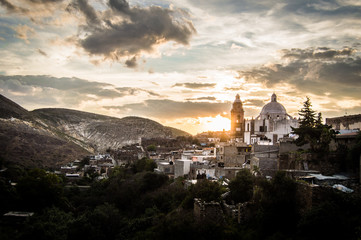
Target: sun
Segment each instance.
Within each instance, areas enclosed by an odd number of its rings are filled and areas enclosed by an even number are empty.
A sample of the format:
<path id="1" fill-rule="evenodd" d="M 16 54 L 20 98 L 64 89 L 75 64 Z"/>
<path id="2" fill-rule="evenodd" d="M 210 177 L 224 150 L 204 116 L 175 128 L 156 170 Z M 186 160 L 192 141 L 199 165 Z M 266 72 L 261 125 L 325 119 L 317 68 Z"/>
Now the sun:
<path id="1" fill-rule="evenodd" d="M 227 118 L 220 115 L 215 116 L 217 117 L 204 117 L 199 119 L 200 121 L 200 127 L 202 130 L 203 131 L 219 131 L 226 130 L 226 131 L 230 130 L 231 121 Z"/>

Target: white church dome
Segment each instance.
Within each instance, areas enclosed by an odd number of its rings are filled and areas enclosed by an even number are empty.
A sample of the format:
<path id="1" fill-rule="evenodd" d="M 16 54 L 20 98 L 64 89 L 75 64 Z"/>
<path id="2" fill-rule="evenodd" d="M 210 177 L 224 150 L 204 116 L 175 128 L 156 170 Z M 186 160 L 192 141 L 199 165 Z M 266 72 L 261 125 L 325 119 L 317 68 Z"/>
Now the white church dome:
<path id="1" fill-rule="evenodd" d="M 285 107 L 281 104 L 277 102 L 277 98 L 276 94 L 273 94 L 271 98 L 271 102 L 267 103 L 262 109 L 260 114 L 261 116 L 270 115 L 287 115 L 287 113 Z"/>

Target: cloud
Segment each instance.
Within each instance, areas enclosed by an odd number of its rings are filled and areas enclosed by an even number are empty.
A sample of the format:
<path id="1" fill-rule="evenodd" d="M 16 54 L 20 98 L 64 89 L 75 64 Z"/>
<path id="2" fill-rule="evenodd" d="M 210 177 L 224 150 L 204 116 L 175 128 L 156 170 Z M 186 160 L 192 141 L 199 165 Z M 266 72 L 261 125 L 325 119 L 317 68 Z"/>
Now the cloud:
<path id="1" fill-rule="evenodd" d="M 263 12 L 269 10 L 273 5 L 275 1 L 269 0 L 251 1 L 253 0 L 225 0 L 221 1 L 215 0 L 190 0 L 189 2 L 195 6 L 200 8 L 209 10 L 213 13 L 222 15 L 227 14 L 233 13 L 252 12 Z"/>
<path id="2" fill-rule="evenodd" d="M 40 102 L 36 102 L 37 97 L 41 96 L 43 101 L 41 105 L 45 105 L 55 103 L 67 105 L 69 104 L 73 107 L 78 106 L 82 101 L 91 100 L 111 99 L 137 95 L 143 92 L 151 96 L 159 96 L 159 94 L 145 89 L 128 87 L 115 87 L 114 85 L 105 83 L 93 82 L 76 78 L 57 78 L 49 76 L 33 76 L 29 75 L 25 76 L 6 76 L 0 75 L 0 89 L 10 97 L 17 96 L 21 104 L 26 98 L 27 104 L 34 102 L 38 104 Z"/>
<path id="3" fill-rule="evenodd" d="M 355 53 L 356 53 L 356 50 L 351 48 L 346 48 L 339 50 L 332 49 L 327 47 L 320 47 L 320 48 L 313 49 L 315 48 L 299 49 L 285 49 L 281 50 L 282 54 L 283 54 L 282 58 L 287 59 L 287 58 L 294 59 L 302 60 L 311 59 L 331 59 L 337 57 L 346 57 L 350 56 Z"/>
<path id="4" fill-rule="evenodd" d="M 125 66 L 135 69 L 137 57 L 143 54 L 151 54 L 155 52 L 159 46 L 168 42 L 172 42 L 183 45 L 189 45 L 191 37 L 196 33 L 195 29 L 189 15 L 185 10 L 176 8 L 173 5 L 168 8 L 153 5 L 145 7 L 137 6 L 130 6 L 127 0 L 107 0 L 107 4 L 84 0 L 19 0 L 12 2 L 5 0 L 0 0 L 0 6 L 4 7 L 9 13 L 17 14 L 20 16 L 27 16 L 34 23 L 44 25 L 62 25 L 63 19 L 72 19 L 72 25 L 78 26 L 78 33 L 73 35 L 76 37 L 76 45 L 86 51 L 85 52 L 91 56 L 98 57 L 103 61 L 108 60 L 124 62 Z M 25 32 L 17 35 L 28 43 Z"/>
<path id="5" fill-rule="evenodd" d="M 217 100 L 216 97 L 211 96 L 207 96 L 207 97 L 190 98 L 184 99 L 188 101 L 199 100 L 204 100 L 213 101 Z"/>
<path id="6" fill-rule="evenodd" d="M 32 28 L 26 25 L 18 25 L 18 26 L 14 28 L 14 29 L 16 33 L 16 37 L 23 40 L 27 43 L 29 44 L 29 38 L 33 37 L 35 34 L 35 30 Z"/>
<path id="7" fill-rule="evenodd" d="M 27 11 L 26 9 L 13 5 L 13 4 L 6 0 L 0 0 L 0 4 L 6 8 L 9 12 L 19 12 L 26 13 Z"/>
<path id="8" fill-rule="evenodd" d="M 208 88 L 212 88 L 216 86 L 218 84 L 214 83 L 178 83 L 176 84 L 175 84 L 171 87 L 184 87 L 192 89 L 197 89 Z"/>
<path id="9" fill-rule="evenodd" d="M 268 0 L 261 0 L 257 1 L 247 0 L 226 0 L 222 1 L 214 0 L 192 0 L 188 2 L 200 8 L 205 9 L 215 14 L 224 15 L 224 14 L 257 13 L 275 16 L 294 15 L 317 16 L 326 18 L 335 17 L 356 17 L 361 16 L 361 7 L 357 1 L 339 1 L 335 0 L 325 1 L 290 1 Z"/>
<path id="10" fill-rule="evenodd" d="M 125 0 L 109 0 L 109 6 L 114 9 L 120 12 L 123 12 L 128 13 L 130 9 L 129 7 L 129 3 Z"/>
<path id="11" fill-rule="evenodd" d="M 62 2 L 65 0 L 27 0 L 33 3 L 42 4 L 52 4 L 58 2 Z"/>
<path id="12" fill-rule="evenodd" d="M 83 13 L 86 19 L 88 25 L 92 25 L 93 28 L 96 28 L 101 22 L 96 11 L 94 9 L 89 3 L 87 0 L 76 0 L 70 5 L 69 5 L 67 9 L 69 10 L 71 7 L 78 10 Z"/>
<path id="13" fill-rule="evenodd" d="M 349 96 L 358 99 L 361 91 L 361 59 L 357 54 L 357 50 L 346 47 L 340 50 L 323 47 L 319 48 L 295 49 L 281 50 L 283 61 L 271 63 L 245 71 L 239 71 L 239 77 L 242 77 L 248 81 L 263 82 L 268 88 L 273 88 L 278 84 L 289 84 L 296 88 L 299 92 L 306 94 L 310 93 L 318 95 L 329 95 L 335 98 L 341 98 L 345 96 Z"/>
<path id="14" fill-rule="evenodd" d="M 147 100 L 141 103 L 126 104 L 122 106 L 105 106 L 106 109 L 116 110 L 118 113 L 126 115 L 133 115 L 144 116 L 148 117 L 170 119 L 185 118 L 189 117 L 192 118 L 205 117 L 216 116 L 230 110 L 231 104 L 230 102 L 222 103 L 200 102 L 192 102 L 188 101 L 184 102 L 180 102 L 166 99 L 162 100 Z"/>
<path id="15" fill-rule="evenodd" d="M 4 7 L 9 13 L 16 14 L 20 14 L 23 18 L 23 16 L 27 16 L 33 22 L 45 24 L 48 24 L 50 19 L 54 18 L 59 17 L 57 14 L 53 14 L 57 11 L 64 12 L 65 8 L 66 0 L 19 0 L 11 2 L 7 0 L 0 0 L 0 5 Z"/>
<path id="16" fill-rule="evenodd" d="M 243 105 L 245 106 L 249 106 L 247 107 L 251 106 L 262 107 L 266 104 L 265 103 L 263 100 L 253 99 L 247 99 L 243 101 Z"/>
<path id="17" fill-rule="evenodd" d="M 125 61 L 125 65 L 129 68 L 136 68 L 137 66 L 137 60 L 135 56 L 134 57 Z"/>
<path id="18" fill-rule="evenodd" d="M 48 56 L 47 53 L 40 49 L 37 49 L 38 53 L 46 57 Z"/>
<path id="19" fill-rule="evenodd" d="M 72 9 L 76 9 L 84 14 L 86 21 L 86 25 L 80 26 L 85 33 L 84 37 L 79 37 L 78 42 L 81 47 L 91 55 L 102 56 L 106 59 L 110 59 L 118 61 L 125 57 L 131 57 L 132 61 L 127 60 L 125 64 L 129 67 L 135 67 L 135 56 L 144 53 L 152 53 L 158 45 L 171 41 L 184 45 L 188 45 L 191 37 L 195 34 L 196 30 L 186 14 L 181 10 L 164 8 L 157 6 L 142 7 L 136 6 L 130 7 L 128 2 L 124 0 L 110 0 L 108 4 L 110 8 L 103 12 L 96 11 L 86 0 L 74 0 L 73 4 L 71 5 Z"/>
<path id="20" fill-rule="evenodd" d="M 242 91 L 246 90 L 245 87 L 241 86 L 238 86 L 234 87 L 225 87 L 224 90 L 227 91 Z"/>

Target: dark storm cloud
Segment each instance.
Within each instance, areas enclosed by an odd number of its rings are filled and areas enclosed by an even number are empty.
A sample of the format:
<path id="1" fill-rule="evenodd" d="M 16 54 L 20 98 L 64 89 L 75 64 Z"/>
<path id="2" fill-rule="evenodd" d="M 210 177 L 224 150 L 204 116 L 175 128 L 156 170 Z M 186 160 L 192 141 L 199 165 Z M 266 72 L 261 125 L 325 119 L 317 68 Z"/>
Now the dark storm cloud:
<path id="1" fill-rule="evenodd" d="M 215 116 L 224 112 L 228 112 L 230 108 L 230 103 L 221 103 L 199 102 L 179 102 L 165 99 L 163 100 L 147 100 L 141 103 L 128 104 L 121 106 L 115 107 L 110 105 L 104 108 L 109 109 L 117 110 L 121 114 L 144 116 L 151 117 L 172 119 L 189 117 L 193 118 Z"/>
<path id="2" fill-rule="evenodd" d="M 137 60 L 135 56 L 134 57 L 125 61 L 125 65 L 130 68 L 136 68 L 137 66 Z"/>
<path id="3" fill-rule="evenodd" d="M 282 50 L 283 58 L 294 58 L 299 60 L 310 59 L 331 59 L 337 57 L 344 57 L 351 56 L 354 52 L 355 54 L 356 50 L 351 48 L 346 48 L 339 50 L 337 50 L 325 47 L 321 47 L 316 49 L 312 48 L 304 49 L 284 49 Z"/>
<path id="4" fill-rule="evenodd" d="M 176 84 L 175 84 L 171 87 L 183 87 L 193 89 L 211 88 L 212 88 L 216 86 L 216 83 L 178 83 Z"/>
<path id="5" fill-rule="evenodd" d="M 316 49 L 298 49 L 282 50 L 283 55 L 282 58 L 288 60 L 281 63 L 268 64 L 258 68 L 254 68 L 248 71 L 239 71 L 239 77 L 244 77 L 249 81 L 261 82 L 265 84 L 270 88 L 279 83 L 288 83 L 295 87 L 298 91 L 306 93 L 311 93 L 319 95 L 331 94 L 332 97 L 351 96 L 349 97 L 359 98 L 361 90 L 361 58 L 356 55 L 356 50 L 348 48 L 337 50 L 326 48 L 318 48 Z"/>
<path id="6" fill-rule="evenodd" d="M 76 8 L 77 9 L 83 13 L 86 19 L 88 25 L 91 25 L 93 29 L 94 28 L 96 27 L 101 23 L 98 17 L 97 13 L 94 9 L 88 2 L 87 0 L 76 0 L 70 6 L 69 5 L 67 9 L 70 9 L 70 7 Z"/>
<path id="7" fill-rule="evenodd" d="M 129 12 L 130 8 L 129 10 L 129 3 L 125 0 L 109 0 L 109 6 L 114 9 L 120 12 Z"/>
<path id="8" fill-rule="evenodd" d="M 82 12 L 87 20 L 87 25 L 82 27 L 86 33 L 85 37 L 79 39 L 79 45 L 91 55 L 99 55 L 109 59 L 118 60 L 122 57 L 133 57 L 143 52 L 151 53 L 157 45 L 170 41 L 174 41 L 180 44 L 188 45 L 191 37 L 196 31 L 192 23 L 187 19 L 184 11 L 178 10 L 173 10 L 156 6 L 152 6 L 143 8 L 136 6 L 130 7 L 128 2 L 124 0 L 109 0 L 110 9 L 103 14 L 99 13 L 85 0 L 74 0 L 72 6 Z M 130 67 L 135 67 L 134 63 L 129 61 L 125 64 Z"/>
<path id="9" fill-rule="evenodd" d="M 72 0 L 67 5 L 68 1 L 58 0 L 19 0 L 18 7 L 7 0 L 0 0 L 0 5 L 10 12 L 28 15 L 31 20 L 38 23 L 47 23 L 50 14 L 55 11 L 60 11 L 67 12 L 75 16 L 78 11 L 85 17 L 85 23 L 75 22 L 79 27 L 79 33 L 76 37 L 76 42 L 78 46 L 82 48 L 90 55 L 99 56 L 116 61 L 121 61 L 127 59 L 124 65 L 132 68 L 136 67 L 136 57 L 143 53 L 152 53 L 158 45 L 172 41 L 179 44 L 188 45 L 191 38 L 196 32 L 188 14 L 185 10 L 173 8 L 166 8 L 152 5 L 148 7 L 132 6 L 125 0 L 108 0 L 108 9 L 102 10 L 95 9 L 88 0 Z M 42 22 L 38 18 L 44 18 Z M 48 14 L 42 15 L 43 12 Z"/>
<path id="10" fill-rule="evenodd" d="M 78 78 L 57 78 L 49 76 L 6 76 L 0 75 L 0 89 L 8 94 L 13 94 L 14 96 L 21 95 L 32 103 L 31 97 L 36 100 L 32 94 L 40 95 L 48 100 L 42 102 L 46 105 L 51 102 L 56 102 L 58 98 L 60 102 L 76 105 L 86 100 L 109 99 L 118 98 L 127 96 L 136 95 L 142 92 L 149 94 L 151 96 L 159 96 L 158 94 L 148 90 L 137 88 L 125 87 L 117 88 L 110 84 L 104 83 L 86 81 Z"/>
<path id="11" fill-rule="evenodd" d="M 208 97 L 202 97 L 194 98 L 190 98 L 184 99 L 188 101 L 200 100 L 204 100 L 213 101 L 218 100 L 216 98 L 211 96 L 206 96 Z"/>

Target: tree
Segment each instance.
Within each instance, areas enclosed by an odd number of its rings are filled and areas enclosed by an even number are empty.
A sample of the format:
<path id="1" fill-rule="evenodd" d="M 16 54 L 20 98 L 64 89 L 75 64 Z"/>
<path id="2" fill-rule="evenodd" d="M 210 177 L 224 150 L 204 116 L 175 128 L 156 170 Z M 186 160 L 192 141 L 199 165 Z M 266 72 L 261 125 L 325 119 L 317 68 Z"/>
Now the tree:
<path id="1" fill-rule="evenodd" d="M 322 123 L 322 114 L 318 112 L 318 117 L 315 123 L 315 129 L 317 138 L 315 142 L 313 143 L 313 147 L 314 151 L 320 152 L 324 153 L 329 151 L 329 145 L 332 139 L 334 139 L 336 134 L 336 131 L 331 128 L 333 127 Z"/>
<path id="2" fill-rule="evenodd" d="M 40 214 L 35 215 L 25 223 L 24 230 L 22 231 L 22 235 L 20 239 L 49 239 L 60 240 L 67 239 L 69 225 L 74 221 L 74 217 L 71 213 L 67 213 L 55 207 L 51 207 L 46 209 Z"/>
<path id="3" fill-rule="evenodd" d="M 301 115 L 300 123 L 300 127 L 310 127 L 310 128 L 314 127 L 316 122 L 315 115 L 316 115 L 315 111 L 311 109 L 312 105 L 309 97 L 307 96 L 306 95 L 306 100 L 304 103 L 303 107 L 299 112 L 300 117 Z"/>
<path id="4" fill-rule="evenodd" d="M 355 173 L 359 172 L 360 167 L 359 160 L 360 162 L 361 148 L 361 132 L 359 132 L 356 138 L 355 144 L 348 152 L 346 160 L 347 168 L 355 172 Z"/>
<path id="5" fill-rule="evenodd" d="M 247 169 L 241 169 L 237 174 L 236 178 L 232 180 L 229 184 L 230 194 L 231 199 L 237 203 L 241 202 L 245 202 L 251 200 L 253 196 L 253 192 L 254 178 L 250 171 Z"/>
<path id="6" fill-rule="evenodd" d="M 148 151 L 155 152 L 156 150 L 156 146 L 152 144 L 152 145 L 147 146 L 147 151 L 150 152 Z"/>
<path id="7" fill-rule="evenodd" d="M 20 203 L 24 210 L 40 210 L 46 207 L 49 207 L 53 205 L 60 205 L 65 202 L 63 202 L 63 194 L 62 179 L 52 173 L 48 173 L 44 170 L 40 169 L 33 169 L 28 171 L 27 176 L 21 178 L 16 186 L 16 189 L 19 195 L 20 199 Z"/>
<path id="8" fill-rule="evenodd" d="M 301 146 L 306 144 L 310 144 L 311 151 L 314 152 L 323 152 L 321 153 L 327 152 L 329 148 L 329 144 L 335 136 L 335 132 L 332 127 L 322 123 L 322 114 L 319 112 L 316 119 L 316 112 L 311 109 L 312 105 L 309 97 L 306 97 L 306 101 L 304 103 L 303 108 L 299 111 L 299 115 L 301 116 L 298 129 L 292 127 L 292 133 L 298 135 L 298 137 L 295 141 L 296 145 Z"/>
<path id="9" fill-rule="evenodd" d="M 283 234 L 290 235 L 295 231 L 296 225 L 299 218 L 299 199 L 297 196 L 297 185 L 295 181 L 288 177 L 287 178 L 286 172 L 277 172 L 271 181 L 264 181 L 260 182 L 261 192 L 261 196 L 259 197 L 258 208 L 258 216 L 260 223 L 259 223 L 261 235 L 261 239 L 266 239 L 266 235 L 271 236 L 274 234 Z M 288 239 L 286 238 L 277 238 L 276 236 L 272 239 Z"/>
<path id="10" fill-rule="evenodd" d="M 154 160 L 146 158 L 142 158 L 142 159 L 137 160 L 133 166 L 132 164 L 132 168 L 134 172 L 135 173 L 136 173 L 144 171 L 148 171 L 153 172 L 157 165 Z"/>
<path id="11" fill-rule="evenodd" d="M 199 198 L 207 202 L 214 201 L 218 201 L 221 199 L 221 195 L 223 192 L 221 185 L 217 182 L 213 182 L 205 179 L 198 181 L 194 186 L 193 184 L 190 188 L 191 197 L 193 202 L 193 198 Z"/>

